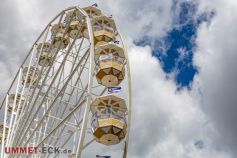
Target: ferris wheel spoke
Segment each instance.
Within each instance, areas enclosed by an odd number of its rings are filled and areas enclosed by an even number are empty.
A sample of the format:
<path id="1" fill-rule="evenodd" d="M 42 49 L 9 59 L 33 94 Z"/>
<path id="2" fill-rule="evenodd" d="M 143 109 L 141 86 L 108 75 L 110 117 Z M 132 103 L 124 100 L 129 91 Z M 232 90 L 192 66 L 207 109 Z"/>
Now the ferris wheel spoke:
<path id="1" fill-rule="evenodd" d="M 70 94 L 69 93 L 69 97 L 67 101 L 65 103 L 67 104 L 63 107 L 65 107 L 63 111 L 64 114 L 65 111 L 67 106 L 70 104 L 69 101 L 71 99 L 72 95 L 74 92 L 76 88 L 77 87 L 73 87 L 73 88 Z M 82 69 L 77 80 L 75 83 L 75 86 L 77 84 L 79 80 L 83 70 Z M 88 54 L 87 57 L 85 61 L 88 59 Z M 62 97 L 61 99 L 60 103 L 62 101 Z M 62 115 L 59 117 L 62 117 L 63 113 Z M 58 112 L 58 109 L 57 110 Z M 53 123 L 54 125 L 54 122 Z"/>
<path id="2" fill-rule="evenodd" d="M 40 39 L 45 33 L 45 32 L 49 26 L 50 26 L 52 21 L 53 21 L 61 15 L 62 14 L 59 14 L 54 18 L 53 19 L 45 28 L 36 40 L 32 46 L 27 54 L 27 55 L 23 61 L 20 67 L 21 68 L 24 66 L 27 60 L 32 52 L 34 47 Z M 7 92 L 8 95 L 13 86 L 19 74 L 20 70 L 19 68 L 18 70 L 13 80 L 13 81 L 10 86 Z M 4 104 L 5 100 L 6 100 L 6 96 L 5 96 L 0 107 L 0 110 Z"/>
<path id="3" fill-rule="evenodd" d="M 77 69 L 79 66 L 78 67 L 79 63 L 77 66 L 71 74 L 69 78 L 68 78 L 66 82 L 62 88 L 57 96 L 56 96 L 51 104 L 47 110 L 45 114 L 48 114 L 49 112 L 53 107 L 60 95 L 59 94 L 61 94 L 64 90 L 71 79 L 75 73 Z M 33 136 L 33 135 L 35 132 L 40 126 L 39 126 L 43 121 L 46 115 L 43 115 L 39 123 L 35 128 L 33 132 L 31 134 L 28 139 L 24 144 L 25 146 Z M 37 114 L 36 112 L 33 118 L 35 118 Z M 31 121 L 30 125 L 27 127 L 29 128 L 33 121 Z M 84 54 L 83 58 L 85 58 L 86 54 Z M 42 105 L 42 101 L 41 103 L 40 105 Z M 39 107 L 38 109 L 40 109 L 40 106 Z M 36 111 L 38 112 L 40 110 Z M 24 135 L 23 137 L 25 137 Z"/>
<path id="4" fill-rule="evenodd" d="M 58 147 L 63 150 L 68 149 L 73 151 L 68 157 L 81 158 L 82 151 L 94 150 L 91 144 L 96 145 L 96 143 L 107 145 L 115 145 L 120 143 L 124 143 L 123 158 L 127 156 L 131 116 L 131 82 L 128 57 L 123 39 L 120 34 L 112 17 L 105 16 L 99 9 L 94 6 L 82 8 L 76 7 L 71 7 L 64 10 L 51 20 L 33 45 L 8 90 L 8 94 L 4 98 L 0 111 L 4 106 L 4 124 L 0 128 L 0 132 L 3 136 L 1 150 L 6 146 L 35 146 Z M 51 154 L 36 153 L 35 155 L 29 154 L 25 157 L 52 157 Z M 122 91 L 110 92 L 107 88 L 121 86 Z M 7 155 L 1 152 L 1 157 L 6 158 L 21 157 L 21 155 Z M 101 116 L 98 114 L 102 109 L 107 115 Z M 12 92 L 15 96 L 10 98 Z M 59 157 L 56 153 L 53 157 Z M 103 127 L 106 123 L 106 129 Z M 121 82 L 126 83 L 120 85 Z M 91 119 L 92 122 L 87 122 Z"/>
<path id="5" fill-rule="evenodd" d="M 70 47 L 67 52 L 66 56 L 65 56 L 63 61 L 62 62 L 62 66 L 61 64 L 59 68 L 58 69 L 58 70 L 55 75 L 54 78 L 51 83 L 49 87 L 51 87 L 54 82 L 53 81 L 55 80 L 59 73 L 59 69 L 60 71 L 61 69 L 64 65 L 64 64 L 66 61 L 66 59 L 72 47 Z M 33 122 L 34 118 L 35 120 L 36 115 L 39 111 L 40 110 L 40 106 L 42 105 L 44 100 L 50 89 L 51 88 L 49 88 L 43 98 L 42 101 L 38 107 L 37 111 L 36 112 L 34 116 L 33 114 L 33 119 L 32 120 L 28 126 L 25 131 L 27 131 L 28 131 L 29 128 Z M 25 133 L 25 135 L 24 133 L 22 138 L 24 138 L 26 134 L 26 132 Z M 74 44 L 75 42 L 75 38 L 73 42 Z M 29 119 L 30 114 L 28 117 Z M 35 104 L 36 103 L 32 104 L 35 105 Z M 34 107 L 33 105 L 32 107 Z M 41 88 L 42 90 L 42 87 Z"/>
<path id="6" fill-rule="evenodd" d="M 94 137 L 93 139 L 86 143 L 83 147 L 84 150 L 86 148 L 95 141 Z"/>
<path id="7" fill-rule="evenodd" d="M 37 147 L 41 146 L 56 130 L 58 130 L 59 127 L 61 127 L 61 125 L 65 123 L 74 113 L 79 107 L 80 109 L 80 105 L 81 106 L 87 101 L 85 100 L 81 101 L 83 102 L 78 103 L 78 104 L 67 116 L 63 119 L 62 120 L 48 135 L 37 145 Z M 30 154 L 27 156 L 28 157 Z"/>
<path id="8" fill-rule="evenodd" d="M 9 146 L 11 142 L 13 135 L 14 137 L 13 133 L 15 126 L 14 126 L 16 118 L 18 117 L 18 115 L 17 113 L 14 117 L 14 108 L 13 106 L 13 110 L 12 115 L 10 119 L 9 132 L 7 135 L 7 145 Z M 29 66 L 25 68 L 27 69 L 25 69 L 26 71 L 26 75 L 27 77 L 30 72 L 31 67 L 30 66 L 32 64 L 33 60 L 33 53 L 31 53 L 30 60 L 29 64 L 28 64 Z M 24 80 L 26 81 L 23 81 L 22 93 L 24 94 L 24 92 L 26 88 L 26 82 L 28 81 Z M 19 81 L 18 83 L 15 94 L 17 94 L 19 90 Z M 16 96 L 14 100 L 14 105 L 16 104 Z M 33 83 L 30 83 L 30 87 L 31 85 Z M 22 71 L 24 71 L 23 69 Z"/>
<path id="9" fill-rule="evenodd" d="M 37 100 L 35 99 L 35 102 L 33 103 L 33 105 L 30 111 L 29 114 L 31 114 L 33 110 L 34 106 Z M 43 87 L 41 87 L 38 93 L 36 98 L 38 98 L 39 97 L 39 93 L 40 93 Z M 48 69 L 47 74 L 49 74 L 50 71 L 52 66 L 50 66 L 50 68 Z M 46 77 L 44 79 L 42 83 L 42 86 L 44 83 L 46 79 Z M 27 117 L 26 121 L 29 120 L 30 115 L 28 115 L 28 117 Z M 30 102 L 32 101 L 32 98 L 30 99 Z M 41 69 L 42 72 L 43 68 Z M 26 124 L 24 124 L 24 127 Z M 36 90 L 34 89 L 34 91 Z M 30 105 L 29 103 L 28 105 Z M 46 75 L 47 76 L 47 75 Z M 25 122 L 26 123 L 26 122 Z"/>
<path id="10" fill-rule="evenodd" d="M 64 124 L 64 127 L 62 131 L 60 135 L 58 136 L 61 137 L 61 134 L 62 134 L 64 129 L 65 129 L 66 126 Z M 102 95 L 103 95 L 106 89 L 105 89 L 99 94 Z M 78 126 L 82 123 L 82 119 L 78 124 Z M 59 140 L 57 139 L 54 144 L 55 147 L 57 141 Z M 89 144 L 84 147 L 85 148 L 91 143 L 91 141 Z M 93 139 L 93 141 L 94 141 L 94 140 Z"/>
<path id="11" fill-rule="evenodd" d="M 85 93 L 85 90 L 81 95 L 78 101 L 79 102 L 82 100 Z M 59 138 L 61 136 L 65 128 L 65 127 L 64 125 L 63 130 L 62 128 L 60 135 L 59 133 Z M 80 121 L 77 126 L 79 126 L 81 123 L 81 121 Z M 55 145 L 56 144 L 58 140 L 56 140 L 54 144 Z M 65 109 L 63 110 L 66 110 L 66 106 Z M 62 117 L 62 116 L 63 115 L 59 116 Z M 51 142 L 53 141 L 52 139 Z M 86 87 L 87 87 L 87 86 L 86 85 Z"/>
<path id="12" fill-rule="evenodd" d="M 66 144 L 68 143 L 75 132 L 71 132 L 67 139 L 66 140 L 60 147 L 60 149 L 63 149 Z M 59 154 L 54 154 L 56 155 L 52 158 L 56 158 L 58 155 Z M 50 156 L 49 154 L 48 157 Z"/>

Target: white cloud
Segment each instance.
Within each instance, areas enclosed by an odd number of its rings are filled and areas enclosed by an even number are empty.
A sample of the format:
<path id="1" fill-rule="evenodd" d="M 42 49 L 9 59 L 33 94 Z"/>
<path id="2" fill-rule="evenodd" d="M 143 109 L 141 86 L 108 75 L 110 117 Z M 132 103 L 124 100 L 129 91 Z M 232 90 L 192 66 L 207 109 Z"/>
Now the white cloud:
<path id="1" fill-rule="evenodd" d="M 127 37 L 129 37 L 133 39 L 138 39 L 144 36 L 145 35 L 151 37 L 161 37 L 165 35 L 168 29 L 170 29 L 172 22 L 172 0 L 158 0 L 160 1 L 154 0 L 145 1 L 139 0 L 135 0 L 125 1 L 127 0 L 114 1 L 112 2 L 108 0 L 106 0 L 105 3 L 102 3 L 102 9 L 106 10 L 110 13 L 114 15 L 117 22 L 118 21 L 119 26 Z"/>
<path id="2" fill-rule="evenodd" d="M 23 21 L 29 19 L 31 19 L 34 24 L 42 27 L 42 24 L 46 24 L 55 14 L 68 7 L 78 5 L 82 7 L 90 5 L 96 2 L 99 4 L 99 8 L 104 11 L 102 12 L 107 15 L 112 14 L 117 23 L 118 26 L 122 31 L 127 38 L 131 38 L 132 40 L 142 38 L 144 35 L 154 37 L 160 37 L 165 35 L 167 30 L 171 29 L 172 19 L 172 0 L 162 0 L 158 1 L 154 0 L 145 1 L 139 0 L 134 0 L 128 1 L 124 0 L 116 1 L 105 0 L 101 1 L 98 0 L 94 1 L 83 1 L 79 3 L 75 0 L 50 2 L 46 0 L 39 1 L 33 0 L 30 2 L 26 2 L 22 0 L 16 0 L 20 5 L 17 7 L 21 15 Z M 32 14 L 34 17 L 36 18 L 32 18 Z"/>
<path id="3" fill-rule="evenodd" d="M 237 23 L 236 2 L 228 0 L 226 1 L 222 0 L 210 1 L 199 0 L 200 8 L 200 12 L 208 10 L 215 10 L 216 14 L 210 25 L 203 24 L 199 29 L 197 41 L 198 46 L 198 50 L 195 56 L 195 64 L 200 68 L 200 72 L 195 79 L 194 90 L 191 92 L 187 90 L 178 91 L 175 82 L 166 79 L 166 75 L 161 68 L 161 66 L 157 59 L 151 55 L 151 48 L 147 46 L 143 47 L 133 46 L 132 41 L 146 35 L 153 37 L 163 37 L 172 25 L 172 0 L 162 0 L 158 1 L 154 0 L 144 1 L 137 0 L 125 1 L 126 0 L 113 1 L 105 0 L 101 1 L 97 0 L 101 8 L 108 14 L 113 14 L 119 27 L 129 42 L 129 54 L 131 62 L 133 85 L 133 109 L 131 138 L 129 150 L 129 157 L 134 158 L 149 157 L 176 158 L 233 158 L 232 154 L 235 150 L 237 145 L 236 136 L 236 88 L 236 55 L 237 32 L 235 28 Z M 49 21 L 59 12 L 63 9 L 69 6 L 78 4 L 78 1 L 73 0 L 63 1 L 50 1 L 46 0 L 38 1 L 34 0 L 27 2 L 20 0 L 10 0 L 8 3 L 4 1 L 0 8 L 0 19 L 5 22 L 4 27 L 0 26 L 1 30 L 0 39 L 1 44 L 0 47 L 0 67 L 4 70 L 0 72 L 0 82 L 1 92 L 6 91 L 6 83 L 10 81 L 14 75 L 8 72 L 15 71 L 16 65 L 20 65 L 20 62 L 33 42 Z M 198 149 L 194 146 L 194 142 L 201 139 L 204 143 L 204 149 Z M 79 4 L 83 6 L 92 4 L 92 1 L 83 1 Z M 202 94 L 200 99 L 197 90 L 200 90 Z M 13 11 L 9 14 L 9 7 Z"/>
<path id="4" fill-rule="evenodd" d="M 214 124 L 218 132 L 218 136 L 215 140 L 214 146 L 231 152 L 234 158 L 237 155 L 237 144 L 237 117 L 236 113 L 237 109 L 236 105 L 237 86 L 236 82 L 237 78 L 237 64 L 236 60 L 237 56 L 237 31 L 236 27 L 237 21 L 237 5 L 236 1 L 227 0 L 227 1 L 218 0 L 213 3 L 213 1 L 200 1 L 200 10 L 208 9 L 209 10 L 214 10 L 216 14 L 209 24 L 205 23 L 198 29 L 197 46 L 197 51 L 194 58 L 195 63 L 199 68 L 199 74 L 195 80 L 195 86 L 201 90 L 202 96 L 201 100 L 202 100 L 203 111 L 210 117 L 210 119 Z"/>
<path id="5" fill-rule="evenodd" d="M 208 119 L 201 110 L 195 97 L 187 90 L 178 91 L 174 81 L 165 79 L 165 74 L 162 70 L 159 63 L 156 58 L 151 56 L 151 50 L 148 46 L 144 47 L 132 46 L 130 49 L 130 57 L 132 69 L 133 85 L 134 94 L 133 97 L 133 120 L 130 149 L 130 155 L 137 158 L 142 157 L 150 158 L 155 157 L 169 158 L 173 157 L 180 158 L 199 158 L 203 157 L 210 158 L 214 158 L 218 157 L 223 158 L 228 158 L 229 154 L 224 151 L 219 151 L 212 146 L 211 136 L 215 135 L 215 131 L 211 125 L 211 123 L 207 124 Z M 197 149 L 194 144 L 199 138 L 203 141 L 205 146 L 204 149 Z"/>
<path id="6" fill-rule="evenodd" d="M 0 62 L 0 67 L 1 69 L 0 78 L 2 82 L 1 86 L 1 90 L 2 88 L 1 92 L 6 91 L 7 91 L 12 79 L 11 78 L 10 76 L 12 75 L 10 74 L 7 67 L 4 63 Z M 3 95 L 3 93 L 0 93 L 0 95 Z"/>

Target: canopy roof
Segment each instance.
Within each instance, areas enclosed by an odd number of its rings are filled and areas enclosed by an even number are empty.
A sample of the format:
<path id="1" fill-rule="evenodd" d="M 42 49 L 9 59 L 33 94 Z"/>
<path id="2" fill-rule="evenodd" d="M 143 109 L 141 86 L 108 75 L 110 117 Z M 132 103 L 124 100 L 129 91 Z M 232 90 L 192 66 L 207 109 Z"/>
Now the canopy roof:
<path id="1" fill-rule="evenodd" d="M 66 26 L 62 23 L 58 23 L 53 25 L 51 30 L 54 31 L 52 30 L 64 29 L 65 27 Z"/>
<path id="2" fill-rule="evenodd" d="M 75 16 L 79 17 L 84 15 L 78 10 L 73 10 L 68 12 L 67 11 L 65 19 L 66 21 L 70 21 L 71 17 L 74 16 Z"/>
<path id="3" fill-rule="evenodd" d="M 115 32 L 117 29 L 115 23 L 115 21 L 111 18 L 108 17 L 104 15 L 100 15 L 102 16 L 97 16 L 93 17 L 91 23 L 93 24 L 91 25 L 100 24 L 104 24 L 108 25 L 108 26 L 113 28 Z"/>
<path id="4" fill-rule="evenodd" d="M 87 6 L 89 7 L 84 7 L 83 10 L 85 10 L 88 14 L 95 13 L 95 15 L 99 16 L 99 15 L 103 14 L 100 12 L 102 11 L 97 8 L 92 6 Z"/>
<path id="5" fill-rule="evenodd" d="M 95 57 L 94 55 L 95 61 L 98 60 L 101 55 L 103 55 L 110 54 L 110 53 L 114 55 L 114 56 L 118 56 L 122 58 L 125 58 L 124 52 L 123 48 L 122 48 L 117 45 L 113 43 L 109 43 L 107 44 L 101 45 L 96 48 L 95 53 Z"/>

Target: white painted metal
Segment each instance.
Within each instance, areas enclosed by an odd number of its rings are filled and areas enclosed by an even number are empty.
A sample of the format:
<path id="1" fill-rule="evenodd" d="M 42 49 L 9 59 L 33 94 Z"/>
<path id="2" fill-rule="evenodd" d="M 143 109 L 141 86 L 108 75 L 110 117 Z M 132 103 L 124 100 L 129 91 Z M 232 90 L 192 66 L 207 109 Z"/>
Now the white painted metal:
<path id="1" fill-rule="evenodd" d="M 85 136 L 87 128 L 88 120 L 90 109 L 90 105 L 92 101 L 92 86 L 93 82 L 94 66 L 94 43 L 93 32 L 91 24 L 91 21 L 88 15 L 86 18 L 88 31 L 89 35 L 90 43 L 90 59 L 89 76 L 88 91 L 86 105 L 83 120 L 82 127 L 79 139 L 78 150 L 77 148 L 77 153 L 76 157 L 79 158 L 81 157 L 81 153 L 83 148 Z"/>
<path id="2" fill-rule="evenodd" d="M 9 97 L 8 93 L 6 97 L 5 110 L 4 120 L 3 129 L 3 133 L 2 142 L 1 153 L 1 157 L 3 158 L 4 156 L 4 151 L 3 153 L 4 149 L 5 138 L 6 132 L 6 124 L 7 114 L 8 100 Z"/>
<path id="3" fill-rule="evenodd" d="M 132 103 L 132 90 L 130 69 L 129 59 L 126 45 L 125 44 L 124 40 L 120 32 L 118 30 L 118 33 L 121 39 L 122 44 L 124 49 L 126 61 L 126 72 L 128 73 L 126 73 L 128 80 L 127 79 L 128 84 L 127 82 L 128 90 L 127 88 L 128 101 L 128 105 L 127 107 L 128 111 L 127 132 L 125 139 L 125 143 L 124 148 L 123 158 L 126 158 L 127 156 L 128 147 L 129 137 L 131 121 L 131 117 Z"/>
<path id="4" fill-rule="evenodd" d="M 0 107 L 4 114 L 4 127 L 10 127 L 6 136 L 6 128 L 3 129 L 3 137 L 1 149 L 1 158 L 30 157 L 52 157 L 52 155 L 48 154 L 44 155 L 40 153 L 33 155 L 10 155 L 4 154 L 4 139 L 7 138 L 7 146 L 35 146 L 39 147 L 46 146 L 57 146 L 63 149 L 70 149 L 73 151 L 72 156 L 82 158 L 82 152 L 91 146 L 97 143 L 89 131 L 88 123 L 90 116 L 90 107 L 92 100 L 97 96 L 103 95 L 106 91 L 106 87 L 100 85 L 95 81 L 94 44 L 93 30 L 90 18 L 84 10 L 78 7 L 71 7 L 64 10 L 55 17 L 46 27 L 33 45 L 31 49 L 17 73 Z M 89 39 L 82 38 L 78 39 L 71 39 L 69 44 L 65 50 L 55 49 L 55 55 L 53 58 L 53 64 L 48 66 L 42 66 L 38 65 L 37 52 L 36 50 L 37 44 L 49 41 L 50 37 L 50 29 L 53 24 L 63 22 L 66 13 L 73 10 L 78 10 L 82 13 L 89 35 Z M 127 102 L 128 110 L 127 135 L 124 141 L 123 158 L 127 158 L 127 154 L 131 117 L 131 81 L 128 57 L 126 47 L 123 38 L 119 32 L 118 37 L 122 43 L 122 46 L 125 51 L 126 63 L 127 89 Z M 25 66 L 29 66 L 26 75 L 27 77 L 31 66 L 36 66 L 39 70 L 39 77 L 34 88 L 26 88 L 26 80 L 22 85 L 21 80 L 23 75 L 22 70 Z M 9 96 L 10 93 L 21 94 L 20 100 L 17 107 L 17 95 L 15 95 L 12 113 L 8 112 Z M 66 30 L 70 27 L 67 23 Z M 54 157 L 60 157 L 57 153 Z M 34 70 L 33 77 L 36 73 L 36 70 Z M 29 86 L 33 85 L 32 80 Z M 19 107 L 22 103 L 22 109 Z M 24 102 L 22 99 L 24 96 Z"/>

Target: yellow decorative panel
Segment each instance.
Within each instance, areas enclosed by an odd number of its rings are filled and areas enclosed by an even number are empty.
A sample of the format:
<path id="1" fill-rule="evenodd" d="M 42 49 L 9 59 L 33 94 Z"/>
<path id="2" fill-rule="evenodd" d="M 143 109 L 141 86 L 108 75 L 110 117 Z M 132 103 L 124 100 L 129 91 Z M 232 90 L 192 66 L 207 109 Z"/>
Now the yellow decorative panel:
<path id="1" fill-rule="evenodd" d="M 121 129 L 123 129 L 125 127 L 125 123 L 119 120 L 112 118 L 107 118 L 109 119 L 104 119 L 98 120 L 99 124 L 99 127 L 110 126 L 115 126 Z"/>

